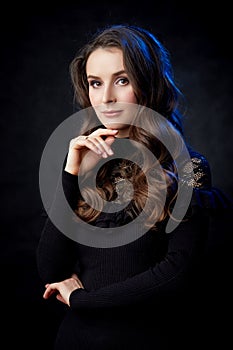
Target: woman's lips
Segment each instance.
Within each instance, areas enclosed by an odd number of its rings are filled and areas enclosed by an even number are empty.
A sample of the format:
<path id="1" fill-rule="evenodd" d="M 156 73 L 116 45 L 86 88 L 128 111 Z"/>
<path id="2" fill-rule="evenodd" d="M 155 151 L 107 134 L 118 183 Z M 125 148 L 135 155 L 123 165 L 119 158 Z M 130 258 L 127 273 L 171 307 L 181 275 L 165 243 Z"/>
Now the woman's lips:
<path id="1" fill-rule="evenodd" d="M 123 111 L 124 110 L 105 110 L 107 111 L 103 111 L 102 114 L 107 117 L 115 117 L 120 115 Z"/>

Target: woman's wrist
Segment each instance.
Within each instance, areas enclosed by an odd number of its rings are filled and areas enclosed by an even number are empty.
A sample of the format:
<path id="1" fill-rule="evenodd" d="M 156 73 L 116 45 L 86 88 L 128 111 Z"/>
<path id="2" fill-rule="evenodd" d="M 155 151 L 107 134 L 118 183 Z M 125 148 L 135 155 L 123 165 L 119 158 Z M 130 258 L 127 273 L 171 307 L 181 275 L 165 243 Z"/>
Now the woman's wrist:
<path id="1" fill-rule="evenodd" d="M 64 171 L 65 171 L 71 174 L 72 175 L 78 175 L 79 169 L 78 167 L 69 167 L 67 164 L 65 168 L 64 167 Z"/>

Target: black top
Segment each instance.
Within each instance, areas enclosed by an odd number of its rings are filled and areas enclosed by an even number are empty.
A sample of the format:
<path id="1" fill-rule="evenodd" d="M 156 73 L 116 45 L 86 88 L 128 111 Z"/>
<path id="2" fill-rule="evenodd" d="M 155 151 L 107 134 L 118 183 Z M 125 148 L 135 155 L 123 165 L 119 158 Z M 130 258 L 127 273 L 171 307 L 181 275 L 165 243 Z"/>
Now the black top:
<path id="1" fill-rule="evenodd" d="M 160 223 L 158 232 L 150 230 L 141 237 L 130 243 L 118 247 L 108 248 L 96 248 L 78 243 L 61 233 L 48 218 L 42 233 L 37 252 L 38 268 L 40 276 L 44 283 L 50 283 L 69 278 L 74 271 L 78 274 L 85 288 L 73 291 L 70 297 L 70 307 L 60 327 L 56 341 L 56 349 L 100 349 L 105 350 L 140 349 L 167 349 L 171 343 L 181 346 L 181 338 L 185 348 L 190 348 L 183 333 L 189 329 L 188 322 L 185 318 L 194 310 L 202 288 L 202 267 L 208 232 L 208 210 L 225 206 L 227 200 L 219 190 L 212 187 L 209 165 L 206 159 L 198 153 L 192 152 L 191 157 L 194 173 L 194 179 L 189 179 L 187 170 L 187 180 L 193 188 L 193 197 L 185 220 L 179 224 L 175 230 L 168 234 L 164 232 L 165 223 Z M 63 183 L 65 194 L 70 204 L 74 209 L 79 194 L 77 177 L 63 171 Z M 125 219 L 123 214 L 109 213 L 102 213 L 95 223 L 96 226 L 108 228 L 122 225 Z"/>

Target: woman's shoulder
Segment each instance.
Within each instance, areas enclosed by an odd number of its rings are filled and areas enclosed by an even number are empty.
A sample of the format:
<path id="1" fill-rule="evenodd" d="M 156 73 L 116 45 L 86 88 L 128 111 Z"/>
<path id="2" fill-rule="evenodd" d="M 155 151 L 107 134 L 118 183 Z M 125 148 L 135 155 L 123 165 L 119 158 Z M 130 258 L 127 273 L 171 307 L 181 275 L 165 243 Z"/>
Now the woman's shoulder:
<path id="1" fill-rule="evenodd" d="M 207 189 L 212 187 L 212 182 L 211 171 L 209 162 L 205 156 L 199 152 L 191 148 L 189 148 L 190 161 L 186 164 L 185 163 L 184 172 L 184 176 L 187 176 L 186 181 L 190 181 L 189 185 L 193 187 L 195 189 Z"/>
<path id="2" fill-rule="evenodd" d="M 193 149 L 189 147 L 190 160 L 189 164 L 185 164 L 184 175 L 188 183 L 193 189 L 193 204 L 197 205 L 200 207 L 208 209 L 233 209 L 233 202 L 231 198 L 227 196 L 221 188 L 215 187 L 212 181 L 211 167 L 208 160 L 204 155 Z M 192 171 L 189 170 L 192 169 Z"/>

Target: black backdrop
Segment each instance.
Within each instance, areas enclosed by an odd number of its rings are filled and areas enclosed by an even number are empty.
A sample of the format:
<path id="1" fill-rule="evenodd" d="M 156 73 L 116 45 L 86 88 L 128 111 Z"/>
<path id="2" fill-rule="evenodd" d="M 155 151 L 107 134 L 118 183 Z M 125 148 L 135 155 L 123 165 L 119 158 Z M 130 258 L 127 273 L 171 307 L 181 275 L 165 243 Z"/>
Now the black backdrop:
<path id="1" fill-rule="evenodd" d="M 204 8 L 201 3 L 191 2 L 184 4 L 174 1 L 156 1 L 139 4 L 116 1 L 113 5 L 108 2 L 96 3 L 78 1 L 64 5 L 42 5 L 34 2 L 26 6 L 9 4 L 1 7 L 1 53 L 0 57 L 1 97 L 1 152 L 2 156 L 1 179 L 1 282 L 2 334 L 7 343 L 6 349 L 12 348 L 14 343 L 25 349 L 51 349 L 53 339 L 63 311 L 63 306 L 59 306 L 52 300 L 46 302 L 42 299 L 43 287 L 37 274 L 35 252 L 45 219 L 42 215 L 42 204 L 39 188 L 39 168 L 41 155 L 46 142 L 52 132 L 60 123 L 74 112 L 73 97 L 69 75 L 68 66 L 80 45 L 84 43 L 90 34 L 103 25 L 122 22 L 141 25 L 153 31 L 170 51 L 176 80 L 186 96 L 188 105 L 185 121 L 185 130 L 188 139 L 198 151 L 205 155 L 210 163 L 213 176 L 213 183 L 229 195 L 233 195 L 233 187 L 231 173 L 233 125 L 231 111 L 232 62 L 230 24 L 230 9 L 226 2 Z M 221 221 L 216 220 L 211 241 L 211 264 L 213 268 L 206 277 L 210 282 L 207 292 L 203 291 L 207 297 L 203 307 L 203 313 L 197 321 L 196 336 L 204 339 L 205 346 L 220 345 L 222 349 L 228 338 L 228 327 L 223 318 L 229 307 L 229 288 L 228 284 L 230 232 L 229 222 L 222 225 Z M 199 322 L 205 314 L 205 322 Z"/>

